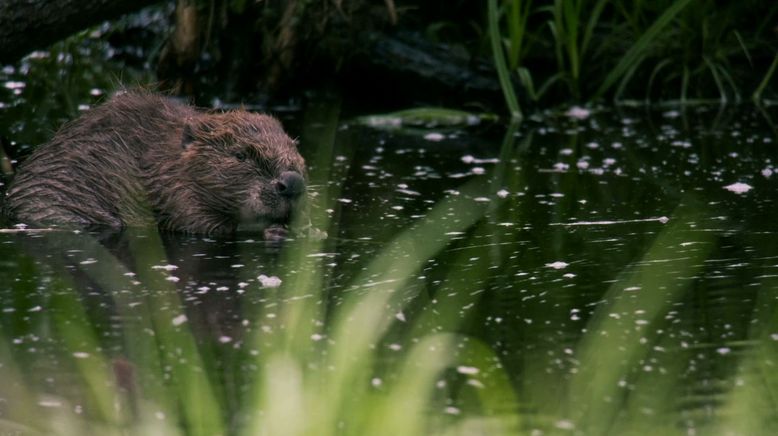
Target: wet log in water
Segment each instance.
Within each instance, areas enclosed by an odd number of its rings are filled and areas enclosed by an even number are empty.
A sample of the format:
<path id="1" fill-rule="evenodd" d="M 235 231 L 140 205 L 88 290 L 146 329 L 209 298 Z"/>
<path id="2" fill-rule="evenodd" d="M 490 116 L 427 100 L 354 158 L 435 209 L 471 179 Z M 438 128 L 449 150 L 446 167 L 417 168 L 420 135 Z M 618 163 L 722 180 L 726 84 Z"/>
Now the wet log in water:
<path id="1" fill-rule="evenodd" d="M 157 2 L 156 0 L 0 0 L 0 63 L 9 63 L 17 60 L 31 51 L 44 48 L 74 33 L 104 21 L 116 18 L 124 14 Z"/>
<path id="2" fill-rule="evenodd" d="M 398 89 L 399 85 L 414 87 L 405 91 L 415 94 L 430 95 L 455 92 L 460 98 L 477 97 L 487 100 L 500 97 L 500 87 L 495 71 L 490 63 L 482 59 L 472 59 L 465 53 L 445 44 L 432 42 L 415 32 L 400 32 L 386 33 L 372 32 L 360 39 L 364 45 L 357 48 L 358 54 L 346 68 L 355 70 L 372 82 L 374 88 L 381 83 L 392 83 L 391 92 L 395 94 L 402 91 Z"/>

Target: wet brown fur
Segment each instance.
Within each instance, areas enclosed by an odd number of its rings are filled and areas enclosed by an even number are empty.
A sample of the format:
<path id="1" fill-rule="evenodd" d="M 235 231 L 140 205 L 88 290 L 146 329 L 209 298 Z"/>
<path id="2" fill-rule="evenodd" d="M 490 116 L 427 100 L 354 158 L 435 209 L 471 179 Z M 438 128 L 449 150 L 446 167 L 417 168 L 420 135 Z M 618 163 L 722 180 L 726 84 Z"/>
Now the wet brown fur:
<path id="1" fill-rule="evenodd" d="M 278 176 L 289 170 L 304 175 L 304 162 L 294 143 L 284 131 L 279 121 L 269 116 L 239 110 L 221 113 L 208 113 L 170 99 L 146 92 L 129 92 L 117 96 L 62 127 L 50 142 L 38 148 L 21 167 L 7 194 L 6 212 L 12 219 L 29 224 L 81 226 L 100 225 L 115 227 L 146 225 L 155 221 L 164 229 L 196 233 L 221 233 L 234 231 L 239 223 L 248 221 L 266 227 L 286 223 L 296 200 L 278 193 Z"/>

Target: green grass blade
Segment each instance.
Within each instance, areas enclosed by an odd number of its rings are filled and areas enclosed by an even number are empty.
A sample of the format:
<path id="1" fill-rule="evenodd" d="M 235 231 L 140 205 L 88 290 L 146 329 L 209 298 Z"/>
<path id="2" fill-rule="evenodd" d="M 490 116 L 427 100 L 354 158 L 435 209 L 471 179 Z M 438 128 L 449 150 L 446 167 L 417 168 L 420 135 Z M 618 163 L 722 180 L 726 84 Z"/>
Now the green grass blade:
<path id="1" fill-rule="evenodd" d="M 607 4 L 608 0 L 599 0 L 595 5 L 593 9 L 589 19 L 586 27 L 581 45 L 580 53 L 582 58 L 583 58 L 588 48 L 591 38 L 594 33 L 594 30 L 597 25 L 600 16 L 605 5 Z"/>
<path id="2" fill-rule="evenodd" d="M 688 67 L 684 65 L 682 76 L 681 92 L 680 99 L 681 103 L 687 103 L 688 88 L 690 73 Z"/>
<path id="3" fill-rule="evenodd" d="M 709 70 L 715 82 L 720 95 L 720 99 L 721 103 L 726 103 L 727 101 L 726 93 L 724 89 L 723 84 L 720 79 L 717 70 L 717 65 L 712 62 L 707 56 L 703 56 L 703 59 Z"/>
<path id="4" fill-rule="evenodd" d="M 617 89 L 614 94 L 614 101 L 621 101 L 623 93 L 627 85 L 630 81 L 636 70 L 638 69 L 642 62 L 639 62 L 632 66 L 623 77 L 620 81 L 619 85 Z"/>
<path id="5" fill-rule="evenodd" d="M 732 76 L 728 70 L 722 65 L 718 65 L 719 74 L 729 85 L 732 90 L 736 103 L 741 103 L 741 95 L 739 90 Z"/>
<path id="6" fill-rule="evenodd" d="M 646 89 L 646 101 L 650 101 L 650 93 L 653 86 L 654 81 L 658 75 L 660 71 L 661 71 L 666 67 L 671 64 L 672 61 L 669 59 L 665 59 L 660 62 L 656 64 L 649 78 L 648 83 Z"/>
<path id="7" fill-rule="evenodd" d="M 741 35 L 737 30 L 734 30 L 733 32 L 741 48 L 749 63 L 749 65 L 753 66 L 753 64 L 751 56 L 749 51 Z"/>
<path id="8" fill-rule="evenodd" d="M 756 102 L 760 102 L 762 93 L 773 76 L 778 65 L 778 52 L 774 57 L 774 58 L 772 63 L 760 84 L 754 92 L 751 98 Z"/>
<path id="9" fill-rule="evenodd" d="M 617 64 L 608 74 L 603 82 L 595 93 L 593 98 L 600 98 L 650 49 L 653 42 L 660 34 L 662 30 L 666 28 L 681 11 L 693 1 L 691 0 L 679 0 L 671 5 L 645 32 L 633 45 L 625 54 Z"/>
<path id="10" fill-rule="evenodd" d="M 511 82 L 510 75 L 507 65 L 503 48 L 502 47 L 499 26 L 499 13 L 497 0 L 489 0 L 488 5 L 489 28 L 491 45 L 495 64 L 502 90 L 512 118 L 515 120 L 522 120 L 522 115 L 515 91 Z"/>
<path id="11" fill-rule="evenodd" d="M 616 416 L 620 409 L 607 399 L 620 400 L 619 380 L 628 379 L 633 368 L 641 362 L 651 348 L 641 343 L 642 337 L 649 341 L 660 339 L 650 333 L 661 329 L 665 322 L 665 315 L 688 291 L 717 243 L 716 236 L 697 231 L 688 224 L 704 213 L 692 200 L 679 207 L 640 260 L 619 274 L 617 279 L 602 298 L 603 304 L 599 306 L 586 326 L 587 334 L 582 338 L 576 353 L 580 362 L 580 370 L 571 381 L 570 396 L 573 421 L 583 434 L 610 434 Z M 667 260 L 672 261 L 677 274 L 667 274 Z M 647 327 L 624 329 L 625 325 L 635 326 L 643 323 Z M 684 248 L 689 241 L 694 241 L 693 248 Z M 623 314 L 618 318 L 610 317 L 612 313 Z"/>

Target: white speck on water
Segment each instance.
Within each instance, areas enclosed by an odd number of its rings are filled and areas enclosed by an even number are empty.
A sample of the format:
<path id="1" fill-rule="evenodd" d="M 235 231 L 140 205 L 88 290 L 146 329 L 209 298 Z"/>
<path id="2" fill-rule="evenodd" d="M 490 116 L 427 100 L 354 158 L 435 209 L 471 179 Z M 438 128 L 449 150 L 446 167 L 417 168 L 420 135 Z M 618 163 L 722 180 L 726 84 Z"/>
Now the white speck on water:
<path id="1" fill-rule="evenodd" d="M 260 283 L 263 288 L 276 288 L 280 286 L 282 282 L 282 280 L 276 276 L 267 276 L 263 274 L 257 277 Z"/>
<path id="2" fill-rule="evenodd" d="M 559 151 L 559 154 L 564 156 L 568 156 L 573 154 L 573 150 L 570 148 L 564 148 Z"/>
<path id="3" fill-rule="evenodd" d="M 724 189 L 728 190 L 737 194 L 742 194 L 747 192 L 753 188 L 749 185 L 745 183 L 737 182 L 726 186 L 724 186 Z"/>
<path id="4" fill-rule="evenodd" d="M 26 83 L 25 82 L 17 81 L 6 81 L 4 85 L 5 88 L 12 90 L 22 89 L 26 87 Z"/>
<path id="5" fill-rule="evenodd" d="M 656 220 L 661 223 L 664 224 L 668 222 L 669 222 L 669 218 L 665 216 L 660 216 L 662 217 L 658 217 Z"/>
<path id="6" fill-rule="evenodd" d="M 382 381 L 380 378 L 376 377 L 371 379 L 371 385 L 376 388 L 381 386 L 382 385 Z"/>
<path id="7" fill-rule="evenodd" d="M 665 111 L 662 115 L 666 118 L 676 118 L 680 116 L 681 114 L 679 111 L 675 110 L 671 110 L 666 112 Z"/>
<path id="8" fill-rule="evenodd" d="M 437 132 L 432 132 L 424 135 L 424 139 L 429 141 L 436 142 L 442 141 L 446 137 L 442 134 Z"/>
<path id="9" fill-rule="evenodd" d="M 325 338 L 325 336 L 321 334 L 317 333 L 315 333 L 311 335 L 311 339 L 316 342 L 320 341 Z"/>
<path id="10" fill-rule="evenodd" d="M 391 209 L 398 211 L 400 211 L 404 209 L 404 207 L 402 206 L 396 205 L 398 206 L 392 206 Z"/>
<path id="11" fill-rule="evenodd" d="M 473 201 L 480 202 L 488 202 L 491 200 L 487 197 L 477 197 L 473 199 L 475 200 Z"/>
<path id="12" fill-rule="evenodd" d="M 461 414 L 461 410 L 459 408 L 452 406 L 448 406 L 444 408 L 444 413 L 452 415 L 457 415 Z"/>
<path id="13" fill-rule="evenodd" d="M 97 260 L 92 258 L 90 258 L 83 261 L 79 262 L 80 264 L 84 265 L 97 263 Z"/>
<path id="14" fill-rule="evenodd" d="M 122 275 L 129 277 L 132 277 L 136 276 L 136 273 L 132 272 L 127 272 Z"/>
<path id="15" fill-rule="evenodd" d="M 203 294 L 208 292 L 210 289 L 210 287 L 206 286 L 201 286 L 197 288 L 199 294 Z"/>
<path id="16" fill-rule="evenodd" d="M 161 270 L 170 271 L 174 270 L 178 268 L 176 265 L 168 264 L 164 265 L 156 265 L 152 266 L 152 270 Z"/>
<path id="17" fill-rule="evenodd" d="M 246 282 L 240 282 L 236 285 L 240 288 L 244 288 L 248 286 L 248 283 Z"/>
<path id="18" fill-rule="evenodd" d="M 584 160 L 581 160 L 576 163 L 577 168 L 585 170 L 586 169 L 590 166 L 589 162 Z"/>
<path id="19" fill-rule="evenodd" d="M 564 197 L 564 194 L 562 193 L 552 193 L 548 195 L 554 198 L 560 198 Z"/>
<path id="20" fill-rule="evenodd" d="M 458 373 L 468 375 L 472 375 L 477 374 L 481 371 L 478 368 L 469 366 L 458 366 L 456 369 Z"/>
<path id="21" fill-rule="evenodd" d="M 561 172 L 566 171 L 569 169 L 569 164 L 561 162 L 558 162 L 553 165 L 554 170 L 559 171 Z"/>
<path id="22" fill-rule="evenodd" d="M 726 347 L 721 347 L 716 350 L 718 354 L 722 355 L 726 355 L 730 353 L 732 351 L 730 348 Z"/>
<path id="23" fill-rule="evenodd" d="M 591 142 L 586 144 L 586 147 L 593 150 L 599 148 L 599 144 L 594 142 Z"/>
<path id="24" fill-rule="evenodd" d="M 619 142 L 615 142 L 611 144 L 611 147 L 615 149 L 621 149 L 623 146 L 623 144 Z"/>
<path id="25" fill-rule="evenodd" d="M 232 342 L 233 338 L 229 336 L 223 335 L 225 336 L 220 336 L 218 340 L 219 340 L 219 342 L 224 344 Z"/>
<path id="26" fill-rule="evenodd" d="M 90 355 L 89 353 L 85 352 L 74 352 L 73 355 L 75 358 L 82 359 L 88 358 Z"/>
<path id="27" fill-rule="evenodd" d="M 164 412 L 160 411 L 156 411 L 158 412 L 155 412 L 155 417 L 159 420 L 165 420 L 166 416 Z"/>
<path id="28" fill-rule="evenodd" d="M 188 318 L 185 314 L 182 314 L 172 319 L 172 324 L 175 326 L 179 326 L 184 323 L 187 322 Z"/>
<path id="29" fill-rule="evenodd" d="M 406 322 L 406 318 L 403 312 L 398 312 L 395 314 L 395 318 L 402 322 Z"/>
<path id="30" fill-rule="evenodd" d="M 245 266 L 244 264 L 235 264 L 231 265 L 231 268 L 241 268 Z"/>
<path id="31" fill-rule="evenodd" d="M 388 348 L 393 351 L 400 351 L 402 348 L 401 344 L 393 343 L 388 345 Z"/>
<path id="32" fill-rule="evenodd" d="M 42 400 L 38 402 L 38 405 L 42 407 L 52 408 L 61 407 L 62 405 L 63 404 L 59 401 L 55 400 Z"/>
<path id="33" fill-rule="evenodd" d="M 770 335 L 770 338 L 775 341 L 778 341 L 778 333 L 774 333 Z"/>
<path id="34" fill-rule="evenodd" d="M 167 281 L 176 282 L 180 281 L 180 278 L 179 278 L 175 276 L 169 276 L 165 278 Z"/>
<path id="35" fill-rule="evenodd" d="M 591 115 L 591 111 L 587 109 L 576 106 L 572 106 L 569 110 L 565 112 L 565 115 L 570 118 L 581 120 L 583 120 L 587 118 Z"/>
<path id="36" fill-rule="evenodd" d="M 563 269 L 570 265 L 569 264 L 565 262 L 561 261 L 558 261 L 554 262 L 545 264 L 545 266 L 550 268 L 557 269 Z"/>
<path id="37" fill-rule="evenodd" d="M 575 427 L 572 421 L 566 420 L 559 420 L 553 425 L 557 428 L 563 430 L 573 430 Z"/>
<path id="38" fill-rule="evenodd" d="M 225 286 L 221 286 L 216 288 L 216 291 L 220 292 L 224 292 L 229 290 L 229 287 Z"/>
<path id="39" fill-rule="evenodd" d="M 773 170 L 769 167 L 762 170 L 761 173 L 765 178 L 769 178 L 773 173 Z"/>
<path id="40" fill-rule="evenodd" d="M 562 276 L 569 279 L 576 277 L 576 274 L 572 273 L 567 273 Z"/>
<path id="41" fill-rule="evenodd" d="M 693 145 L 688 141 L 674 140 L 676 141 L 672 141 L 670 145 L 675 147 L 688 148 L 689 148 Z"/>
<path id="42" fill-rule="evenodd" d="M 488 158 L 484 159 L 475 157 L 471 155 L 462 156 L 461 160 L 463 163 L 470 164 L 499 163 L 499 159 L 495 158 Z"/>
<path id="43" fill-rule="evenodd" d="M 631 292 L 637 291 L 642 289 L 641 288 L 640 286 L 632 286 L 624 288 L 624 291 Z"/>
<path id="44" fill-rule="evenodd" d="M 419 196 L 422 194 L 421 193 L 416 191 L 405 189 L 397 189 L 396 192 L 412 196 Z"/>
<path id="45" fill-rule="evenodd" d="M 38 312 L 42 311 L 42 306 L 38 305 L 33 307 L 29 309 L 28 308 L 28 312 Z"/>
<path id="46" fill-rule="evenodd" d="M 616 163 L 616 160 L 613 158 L 605 158 L 603 161 L 603 165 L 606 166 L 610 166 Z"/>
<path id="47" fill-rule="evenodd" d="M 472 173 L 477 175 L 481 175 L 485 173 L 487 171 L 482 167 L 473 167 L 471 170 Z"/>
<path id="48" fill-rule="evenodd" d="M 353 202 L 353 200 L 345 198 L 340 198 L 336 201 L 346 204 L 348 204 Z"/>
<path id="49" fill-rule="evenodd" d="M 499 198 L 506 198 L 510 193 L 510 192 L 504 189 L 502 189 L 498 191 L 496 193 Z"/>

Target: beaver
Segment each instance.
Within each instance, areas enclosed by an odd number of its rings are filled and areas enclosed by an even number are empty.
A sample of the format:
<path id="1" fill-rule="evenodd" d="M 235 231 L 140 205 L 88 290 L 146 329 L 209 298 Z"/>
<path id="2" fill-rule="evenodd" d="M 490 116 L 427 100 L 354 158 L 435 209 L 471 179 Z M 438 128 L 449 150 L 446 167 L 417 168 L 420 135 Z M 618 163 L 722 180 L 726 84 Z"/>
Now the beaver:
<path id="1" fill-rule="evenodd" d="M 263 230 L 266 239 L 279 240 L 287 236 L 285 228 L 305 191 L 305 163 L 293 140 L 286 134 L 278 120 L 268 115 L 236 110 L 221 113 L 205 111 L 175 100 L 146 91 L 126 91 L 119 94 L 62 127 L 49 142 L 39 147 L 20 167 L 6 194 L 5 214 L 13 220 L 27 224 L 75 227 L 107 226 L 113 228 L 148 225 L 156 222 L 162 229 L 192 233 L 214 234 L 234 232 L 239 224 L 248 223 Z"/>

